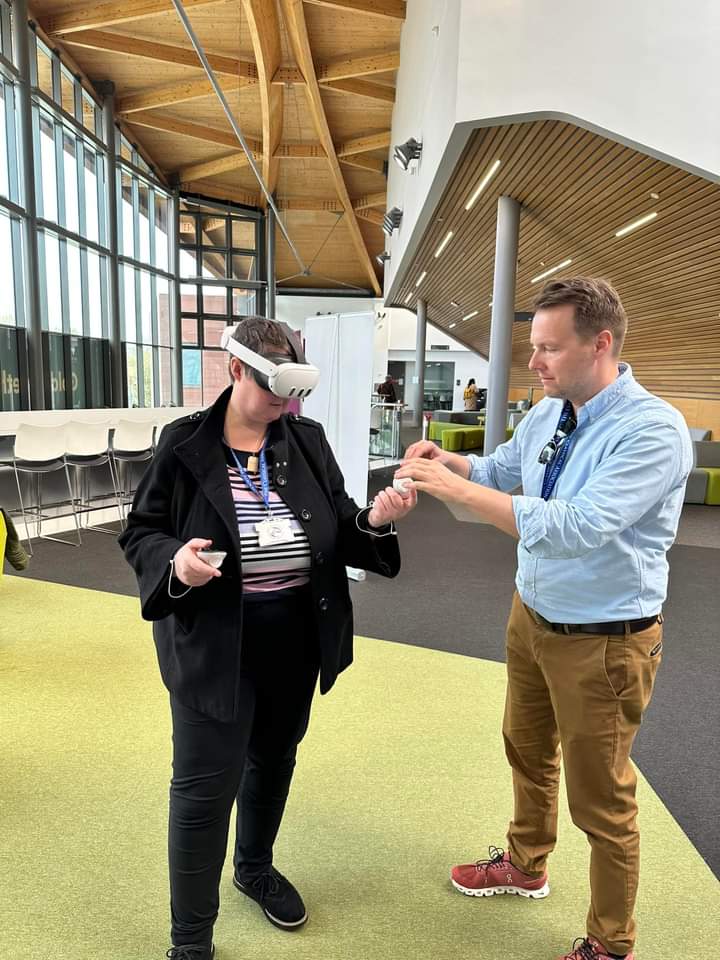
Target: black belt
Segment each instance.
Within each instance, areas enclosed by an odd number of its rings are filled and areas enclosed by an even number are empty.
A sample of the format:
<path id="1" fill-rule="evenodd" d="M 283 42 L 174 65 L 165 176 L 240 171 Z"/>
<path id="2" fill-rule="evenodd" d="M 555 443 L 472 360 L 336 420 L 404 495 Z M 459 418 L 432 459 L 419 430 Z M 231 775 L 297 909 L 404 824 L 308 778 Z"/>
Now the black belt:
<path id="1" fill-rule="evenodd" d="M 623 635 L 627 632 L 632 633 L 638 632 L 648 628 L 656 623 L 663 623 L 663 617 L 661 613 L 650 617 L 634 620 L 599 623 L 579 624 L 571 624 L 551 623 L 537 614 L 539 620 L 545 628 L 557 633 L 566 634 L 583 633 L 605 635 Z"/>

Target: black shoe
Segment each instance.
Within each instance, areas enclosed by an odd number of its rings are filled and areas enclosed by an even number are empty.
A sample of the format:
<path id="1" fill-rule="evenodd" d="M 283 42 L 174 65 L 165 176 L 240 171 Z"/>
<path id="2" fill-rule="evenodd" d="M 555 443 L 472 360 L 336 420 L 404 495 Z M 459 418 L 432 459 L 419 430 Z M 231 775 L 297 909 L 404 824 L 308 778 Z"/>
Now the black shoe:
<path id="1" fill-rule="evenodd" d="M 176 946 L 167 951 L 166 956 L 167 960 L 213 960 L 215 953 L 215 949 L 214 945 L 190 944 L 186 945 Z"/>
<path id="2" fill-rule="evenodd" d="M 270 871 L 243 882 L 234 872 L 233 883 L 238 890 L 257 902 L 262 908 L 265 915 L 270 922 L 280 929 L 291 930 L 300 928 L 307 921 L 307 914 L 302 898 L 294 886 L 272 866 Z"/>

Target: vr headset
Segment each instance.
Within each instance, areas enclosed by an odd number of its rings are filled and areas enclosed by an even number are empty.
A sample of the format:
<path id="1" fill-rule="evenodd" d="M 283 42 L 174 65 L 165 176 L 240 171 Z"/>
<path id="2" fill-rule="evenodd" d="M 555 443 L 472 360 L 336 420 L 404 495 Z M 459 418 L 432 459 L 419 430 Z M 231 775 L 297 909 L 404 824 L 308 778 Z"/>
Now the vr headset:
<path id="1" fill-rule="evenodd" d="M 226 327 L 221 338 L 221 346 L 249 367 L 253 377 L 260 387 L 284 399 L 304 399 L 309 395 L 318 383 L 320 375 L 318 368 L 307 362 L 300 343 L 289 326 L 283 322 L 272 321 L 283 330 L 291 355 L 280 354 L 260 355 L 239 342 L 234 336 L 241 324 L 234 327 Z"/>

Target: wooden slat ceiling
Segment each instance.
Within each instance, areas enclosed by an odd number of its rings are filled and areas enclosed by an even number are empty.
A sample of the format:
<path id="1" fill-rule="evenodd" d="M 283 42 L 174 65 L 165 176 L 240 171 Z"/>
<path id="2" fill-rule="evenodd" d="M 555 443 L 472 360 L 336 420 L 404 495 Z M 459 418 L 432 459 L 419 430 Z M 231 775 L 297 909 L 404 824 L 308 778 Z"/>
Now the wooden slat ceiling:
<path id="1" fill-rule="evenodd" d="M 406 10 L 402 0 L 203 0 L 184 0 L 184 5 L 266 181 L 274 188 L 286 227 L 306 264 L 314 263 L 310 276 L 296 276 L 285 285 L 328 288 L 355 287 L 380 294 L 379 269 L 374 259 L 384 246 L 381 224 L 384 211 L 387 160 L 401 28 Z M 90 78 L 115 82 L 118 116 L 163 176 L 176 177 L 191 192 L 263 207 L 259 188 L 169 0 L 125 0 L 121 3 L 86 0 L 36 0 L 30 8 L 42 31 Z M 298 273 L 298 264 L 279 230 L 277 234 L 278 278 Z"/>
<path id="2" fill-rule="evenodd" d="M 510 195 L 522 203 L 518 261 L 516 311 L 529 311 L 544 281 L 531 282 L 537 275 L 570 258 L 573 264 L 551 276 L 557 278 L 579 274 L 605 277 L 617 287 L 629 315 L 629 331 L 623 355 L 646 388 L 668 395 L 720 398 L 720 185 L 568 123 L 541 121 L 475 130 L 436 208 L 409 271 L 395 283 L 391 306 L 415 306 L 418 295 L 427 300 L 429 320 L 486 357 L 489 349 L 497 202 L 499 195 Z M 513 339 L 512 387 L 537 386 L 536 377 L 528 371 L 530 323 L 516 323 Z M 501 165 L 470 211 L 464 210 L 469 197 L 496 159 Z M 618 239 L 616 231 L 653 211 L 657 219 Z M 450 229 L 454 235 L 438 258 L 433 255 Z M 418 288 L 416 282 L 424 270 L 428 272 Z M 476 310 L 472 319 L 461 319 Z"/>

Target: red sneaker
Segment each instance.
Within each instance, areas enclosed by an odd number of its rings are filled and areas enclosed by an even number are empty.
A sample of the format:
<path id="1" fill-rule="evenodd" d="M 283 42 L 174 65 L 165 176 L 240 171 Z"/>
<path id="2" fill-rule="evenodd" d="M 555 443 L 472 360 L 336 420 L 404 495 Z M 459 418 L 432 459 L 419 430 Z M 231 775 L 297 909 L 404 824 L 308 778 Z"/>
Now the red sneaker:
<path id="1" fill-rule="evenodd" d="M 586 938 L 579 938 L 575 940 L 571 952 L 558 958 L 558 960 L 613 960 L 601 943 L 591 936 Z M 632 951 L 625 956 L 624 960 L 634 960 L 634 954 Z"/>
<path id="2" fill-rule="evenodd" d="M 529 898 L 544 898 L 549 894 L 550 890 L 547 880 L 547 873 L 540 878 L 534 878 L 523 873 L 513 865 L 504 850 L 491 846 L 489 849 L 490 859 L 453 867 L 451 873 L 451 882 L 456 889 L 469 896 L 488 896 L 504 894 L 514 894 Z"/>

